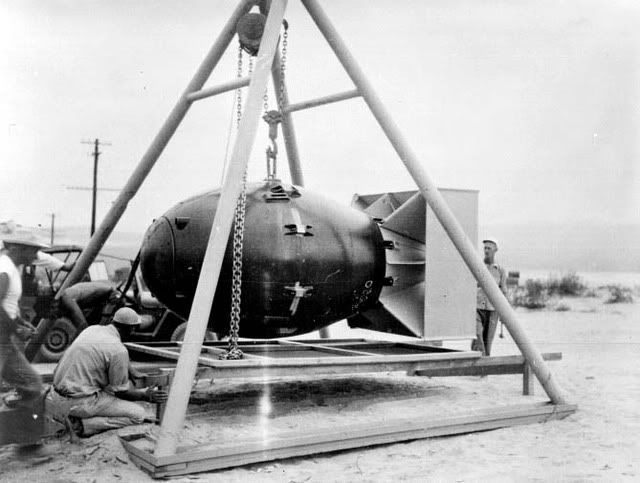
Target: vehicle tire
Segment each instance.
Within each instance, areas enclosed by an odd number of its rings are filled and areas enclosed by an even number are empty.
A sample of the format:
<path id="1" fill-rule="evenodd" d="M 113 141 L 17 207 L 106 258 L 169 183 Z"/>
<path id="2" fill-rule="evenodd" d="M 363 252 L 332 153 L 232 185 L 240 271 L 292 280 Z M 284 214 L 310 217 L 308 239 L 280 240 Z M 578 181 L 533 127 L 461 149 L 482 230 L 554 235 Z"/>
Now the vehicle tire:
<path id="1" fill-rule="evenodd" d="M 183 322 L 175 328 L 170 338 L 171 342 L 183 341 L 186 330 L 187 322 Z M 218 339 L 217 335 L 215 332 L 207 330 L 205 336 L 205 341 L 217 341 Z"/>
<path id="2" fill-rule="evenodd" d="M 76 328 L 71 321 L 65 318 L 59 318 L 54 323 L 52 327 L 46 336 L 39 351 L 39 355 L 38 360 L 45 362 L 57 362 L 61 357 L 64 352 L 75 338 L 78 332 Z"/>

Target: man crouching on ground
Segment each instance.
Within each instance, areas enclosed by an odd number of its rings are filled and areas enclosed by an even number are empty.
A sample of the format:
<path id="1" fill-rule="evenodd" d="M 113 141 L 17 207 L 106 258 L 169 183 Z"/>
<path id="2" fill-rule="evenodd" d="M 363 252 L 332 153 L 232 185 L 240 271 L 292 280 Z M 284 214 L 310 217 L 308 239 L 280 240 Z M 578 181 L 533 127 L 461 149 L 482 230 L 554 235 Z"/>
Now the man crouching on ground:
<path id="1" fill-rule="evenodd" d="M 151 388 L 135 389 L 130 387 L 129 376 L 131 370 L 128 352 L 122 341 L 128 340 L 134 328 L 140 324 L 140 316 L 131 308 L 120 308 L 114 315 L 111 324 L 90 326 L 80 333 L 64 354 L 54 372 L 53 386 L 47 397 L 47 409 L 55 419 L 61 422 L 69 422 L 73 431 L 80 436 L 87 437 L 104 431 L 143 423 L 147 417 L 144 407 L 132 401 L 146 401 L 154 403 L 161 403 L 167 400 L 167 391 Z"/>

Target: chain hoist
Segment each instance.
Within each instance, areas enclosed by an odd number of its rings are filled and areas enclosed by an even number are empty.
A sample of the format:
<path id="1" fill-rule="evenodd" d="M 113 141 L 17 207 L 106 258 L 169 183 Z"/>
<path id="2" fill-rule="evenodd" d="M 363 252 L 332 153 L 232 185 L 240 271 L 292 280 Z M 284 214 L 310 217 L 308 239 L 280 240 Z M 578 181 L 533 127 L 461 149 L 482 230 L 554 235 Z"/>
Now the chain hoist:
<path id="1" fill-rule="evenodd" d="M 220 359 L 236 360 L 243 358 L 243 353 L 238 347 L 241 313 L 242 283 L 242 261 L 246 208 L 246 189 L 247 169 L 243 175 L 241 192 L 237 202 L 234 217 L 232 279 L 232 294 L 230 320 L 229 341 L 228 349 L 224 354 L 220 355 Z M 288 23 L 284 21 L 285 30 L 283 37 L 282 55 L 280 65 L 281 78 L 278 102 L 280 111 L 268 111 L 268 97 L 266 89 L 263 99 L 265 112 L 264 120 L 269 124 L 269 135 L 272 145 L 267 150 L 267 175 L 269 179 L 275 178 L 276 169 L 277 147 L 276 141 L 277 135 L 277 126 L 282 120 L 282 108 L 284 96 L 284 76 L 286 57 Z M 243 70 L 243 50 L 248 51 L 241 41 L 238 52 L 237 78 L 241 78 Z M 242 101 L 241 92 L 239 88 L 236 93 L 237 105 L 237 128 L 239 128 L 242 116 Z M 253 54 L 249 51 L 249 76 L 253 73 Z"/>
<path id="2" fill-rule="evenodd" d="M 237 101 L 236 110 L 236 127 L 238 130 L 242 115 L 242 88 L 239 87 L 236 91 L 236 103 Z M 242 78 L 243 72 L 243 49 L 240 44 L 238 49 L 237 68 L 237 77 L 238 79 Z"/>
<path id="3" fill-rule="evenodd" d="M 229 345 L 226 353 L 220 356 L 221 359 L 226 359 L 235 360 L 243 358 L 243 354 L 238 345 L 238 341 L 240 325 L 242 285 L 242 261 L 246 206 L 246 181 L 247 173 L 245 169 L 243 176 L 241 193 L 236 206 L 234 217 L 233 250 L 232 275 L 232 293 L 230 322 Z"/>
<path id="4" fill-rule="evenodd" d="M 220 355 L 220 359 L 226 359 L 235 360 L 243 358 L 243 354 L 238 345 L 239 330 L 240 326 L 242 275 L 242 260 L 244 229 L 244 224 L 246 208 L 246 187 L 247 169 L 243 175 L 241 192 L 237 202 L 234 217 L 233 248 L 232 275 L 232 295 L 230 317 L 229 343 L 227 351 L 224 354 Z M 237 118 L 237 128 L 239 128 L 242 117 L 242 104 L 241 89 L 237 89 L 237 102 L 236 110 Z M 240 44 L 238 52 L 238 58 L 237 77 L 241 79 L 243 72 L 243 48 Z M 253 63 L 250 56 L 249 65 L 249 74 L 253 69 Z"/>
<path id="5" fill-rule="evenodd" d="M 288 22 L 283 18 L 283 23 L 284 31 L 282 37 L 282 48 L 280 66 L 280 80 L 278 106 L 280 111 L 283 111 L 284 98 L 285 90 L 285 85 L 284 81 L 285 75 L 286 60 L 288 43 Z"/>
<path id="6" fill-rule="evenodd" d="M 266 148 L 266 156 L 267 180 L 273 180 L 277 178 L 277 160 L 278 148 L 277 144 L 278 126 L 283 120 L 283 112 L 285 89 L 284 77 L 285 75 L 287 50 L 288 44 L 288 22 L 283 20 L 284 31 L 282 35 L 282 50 L 280 58 L 280 79 L 277 96 L 277 110 L 269 110 L 268 101 L 268 95 L 266 90 L 263 99 L 263 105 L 265 113 L 262 119 L 269 125 L 269 138 L 271 145 Z"/>

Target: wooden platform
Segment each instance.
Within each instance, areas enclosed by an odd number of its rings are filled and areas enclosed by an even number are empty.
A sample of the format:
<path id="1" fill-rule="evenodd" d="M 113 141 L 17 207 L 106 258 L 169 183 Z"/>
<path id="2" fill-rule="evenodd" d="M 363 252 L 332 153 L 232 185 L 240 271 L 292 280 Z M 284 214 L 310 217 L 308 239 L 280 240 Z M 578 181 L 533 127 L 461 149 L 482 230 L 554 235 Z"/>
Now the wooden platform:
<path id="1" fill-rule="evenodd" d="M 488 430 L 517 425 L 539 423 L 555 419 L 561 419 L 575 412 L 576 405 L 554 405 L 549 402 L 487 409 L 464 413 L 457 416 L 443 418 L 436 416 L 423 420 L 391 418 L 368 424 L 359 424 L 325 430 L 310 431 L 303 435 L 297 431 L 264 438 L 255 438 L 230 442 L 226 441 L 179 447 L 175 455 L 160 458 L 153 455 L 154 441 L 146 434 L 137 434 L 120 437 L 121 442 L 134 463 L 155 478 L 170 477 L 243 465 L 277 459 L 296 457 L 308 455 L 439 436 L 452 435 Z"/>
<path id="2" fill-rule="evenodd" d="M 279 459 L 438 436 L 459 434 L 563 418 L 577 410 L 573 405 L 555 406 L 549 403 L 533 403 L 462 411 L 454 415 L 406 419 L 385 418 L 383 422 L 350 424 L 328 429 L 316 429 L 302 435 L 299 431 L 274 435 L 267 438 L 216 442 L 191 446 L 179 447 L 175 455 L 164 457 L 154 457 L 155 441 L 147 433 L 121 437 L 121 441 L 133 462 L 154 477 L 167 477 Z M 226 349 L 226 342 L 207 342 L 203 347 L 199 361 L 199 366 L 215 379 L 234 378 L 356 374 L 360 373 L 406 371 L 407 375 L 432 377 L 488 375 L 493 374 L 523 374 L 523 394 L 533 394 L 533 379 L 522 355 L 482 358 L 478 352 L 453 350 L 418 342 L 392 342 L 361 339 L 322 339 L 311 340 L 243 341 L 240 347 L 246 358 L 234 361 L 217 359 Z M 179 358 L 181 343 L 143 344 L 127 343 L 131 356 L 138 364 L 148 366 L 173 364 Z M 542 354 L 545 360 L 560 360 L 561 353 Z"/>
<path id="3" fill-rule="evenodd" d="M 322 339 L 310 340 L 242 341 L 240 347 L 245 356 L 243 360 L 220 360 L 219 356 L 226 351 L 227 342 L 205 342 L 199 358 L 199 366 L 208 368 L 215 378 L 256 377 L 276 377 L 304 375 L 314 375 L 347 374 L 373 372 L 402 371 L 414 372 L 429 368 L 436 361 L 471 360 L 480 359 L 481 353 L 474 351 L 458 351 L 421 343 L 375 341 L 363 339 Z M 132 359 L 147 360 L 178 360 L 180 351 L 181 343 L 143 344 L 127 343 Z"/>

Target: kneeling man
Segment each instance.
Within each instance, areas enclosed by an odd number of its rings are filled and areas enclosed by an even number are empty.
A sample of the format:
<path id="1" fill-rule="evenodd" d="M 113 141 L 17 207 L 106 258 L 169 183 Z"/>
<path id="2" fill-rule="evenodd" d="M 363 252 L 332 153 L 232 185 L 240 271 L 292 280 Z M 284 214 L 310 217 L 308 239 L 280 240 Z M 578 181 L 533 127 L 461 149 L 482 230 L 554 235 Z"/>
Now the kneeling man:
<path id="1" fill-rule="evenodd" d="M 90 326 L 80 333 L 64 354 L 54 372 L 53 387 L 47 397 L 47 407 L 54 419 L 63 422 L 69 421 L 74 431 L 81 436 L 90 436 L 104 431 L 143 423 L 147 416 L 144 406 L 132 401 L 165 402 L 168 392 L 151 388 L 136 389 L 131 387 L 129 382 L 130 366 L 128 352 L 122 341 L 128 340 L 134 328 L 140 324 L 140 316 L 131 308 L 120 308 L 114 315 L 110 324 L 102 326 L 98 325 Z"/>

